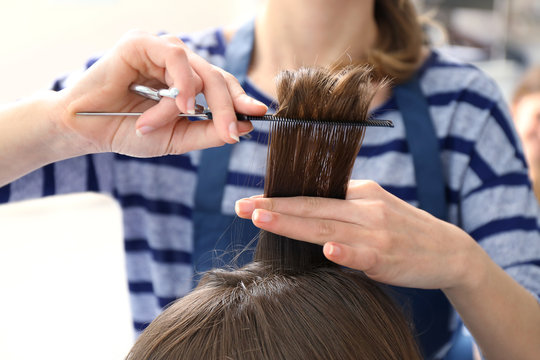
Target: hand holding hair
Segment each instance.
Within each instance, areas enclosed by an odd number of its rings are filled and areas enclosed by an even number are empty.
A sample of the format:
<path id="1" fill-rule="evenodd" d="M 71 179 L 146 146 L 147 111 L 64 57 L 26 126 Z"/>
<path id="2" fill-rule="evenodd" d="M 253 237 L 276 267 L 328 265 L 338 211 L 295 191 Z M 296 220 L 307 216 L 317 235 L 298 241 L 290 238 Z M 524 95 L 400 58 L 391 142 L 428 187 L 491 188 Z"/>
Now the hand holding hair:
<path id="1" fill-rule="evenodd" d="M 275 170 L 271 162 L 288 160 L 278 168 L 282 172 L 273 174 L 271 183 L 265 182 L 265 196 L 239 200 L 236 205 L 237 215 L 252 219 L 256 226 L 271 233 L 324 246 L 324 254 L 329 260 L 348 267 L 364 271 L 372 279 L 392 285 L 429 289 L 450 288 L 464 283 L 475 284 L 481 271 L 466 272 L 468 263 L 479 263 L 475 259 L 482 259 L 483 251 L 469 235 L 452 224 L 446 223 L 390 194 L 373 181 L 350 181 L 350 174 L 340 169 L 351 168 L 363 140 L 364 133 L 347 129 L 345 138 L 335 137 L 340 131 L 331 126 L 322 129 L 315 128 L 309 131 L 303 128 L 277 131 L 271 136 L 284 136 L 296 130 L 298 138 L 311 140 L 304 145 L 297 146 L 295 140 L 269 149 L 267 172 Z M 337 72 L 330 81 L 324 71 L 309 69 L 299 70 L 295 76 L 284 71 L 278 79 L 279 115 L 357 121 L 367 118 L 370 103 L 377 91 L 387 85 L 368 68 L 358 68 L 349 72 Z M 306 186 L 277 193 L 270 191 L 273 187 L 287 188 L 281 184 L 291 183 L 297 177 L 308 179 L 322 189 L 331 189 L 333 183 L 341 183 L 340 192 L 329 193 Z M 335 158 L 330 156 L 322 157 L 315 146 L 310 144 L 325 144 L 331 151 L 350 155 Z M 315 106 L 314 102 L 325 100 L 324 105 Z"/>
<path id="2" fill-rule="evenodd" d="M 288 237 L 324 246 L 324 255 L 330 260 L 344 266 L 364 271 L 372 279 L 392 285 L 430 289 L 448 288 L 462 285 L 475 286 L 482 271 L 473 271 L 470 266 L 482 266 L 483 251 L 469 235 L 454 225 L 444 222 L 390 194 L 373 181 L 351 181 L 346 200 L 310 197 L 272 198 L 251 198 L 239 200 L 236 208 L 238 216 L 252 219 L 254 224 L 262 229 Z"/>

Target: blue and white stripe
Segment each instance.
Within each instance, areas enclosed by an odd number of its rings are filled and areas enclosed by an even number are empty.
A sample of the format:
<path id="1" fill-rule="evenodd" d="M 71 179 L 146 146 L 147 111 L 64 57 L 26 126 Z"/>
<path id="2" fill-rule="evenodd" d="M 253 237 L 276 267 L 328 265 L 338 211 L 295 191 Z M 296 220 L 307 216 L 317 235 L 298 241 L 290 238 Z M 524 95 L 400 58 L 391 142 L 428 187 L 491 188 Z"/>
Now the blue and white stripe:
<path id="1" fill-rule="evenodd" d="M 520 143 L 511 122 L 508 110 L 496 85 L 476 68 L 452 60 L 434 52 L 420 71 L 421 87 L 427 98 L 438 138 L 445 179 L 450 221 L 461 227 L 475 238 L 495 261 L 520 283 L 536 295 L 540 294 L 540 257 L 539 208 L 532 192 Z M 0 203 L 69 192 L 96 191 L 112 194 L 122 206 L 128 279 L 135 330 L 140 331 L 171 301 L 186 294 L 191 289 L 193 272 L 192 266 L 193 232 L 192 215 L 199 151 L 187 155 L 169 156 L 153 159 L 137 159 L 115 154 L 99 154 L 66 160 L 40 169 L 0 189 Z M 412 159 L 407 146 L 402 118 L 392 97 L 387 103 L 376 111 L 377 115 L 394 121 L 395 129 L 369 128 L 353 171 L 353 178 L 375 180 L 391 193 L 414 205 L 418 204 Z M 257 124 L 250 139 L 241 141 L 233 150 L 222 205 L 223 214 L 233 214 L 234 201 L 242 197 L 262 193 L 268 136 L 265 125 Z M 220 29 L 181 38 L 200 55 L 219 66 L 223 66 L 226 43 Z M 270 104 L 270 100 L 248 82 L 246 89 L 251 95 Z M 56 90 L 63 88 L 69 79 L 59 79 L 54 86 Z"/>

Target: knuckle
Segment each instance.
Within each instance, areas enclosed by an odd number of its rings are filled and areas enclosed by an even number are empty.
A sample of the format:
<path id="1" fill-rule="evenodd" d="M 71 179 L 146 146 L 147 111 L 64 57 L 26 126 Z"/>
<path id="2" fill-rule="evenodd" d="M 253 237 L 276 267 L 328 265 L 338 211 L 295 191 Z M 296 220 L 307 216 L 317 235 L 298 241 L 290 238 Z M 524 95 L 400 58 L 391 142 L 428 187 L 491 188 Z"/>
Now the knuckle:
<path id="1" fill-rule="evenodd" d="M 265 198 L 267 199 L 262 199 L 264 204 L 264 208 L 270 211 L 274 212 L 276 208 L 276 204 L 274 200 L 275 199 L 269 198 Z"/>
<path id="2" fill-rule="evenodd" d="M 317 228 L 316 234 L 317 232 L 318 237 L 324 238 L 328 238 L 332 237 L 335 233 L 336 229 L 335 230 L 335 225 L 330 221 L 320 220 L 322 221 L 318 221 L 316 226 Z"/>
<path id="3" fill-rule="evenodd" d="M 168 50 L 168 56 L 171 60 L 173 59 L 182 57 L 183 58 L 187 58 L 187 50 L 177 44 L 169 43 Z"/>
<path id="4" fill-rule="evenodd" d="M 217 67 L 213 66 L 211 66 L 208 70 L 207 74 L 211 77 L 219 81 L 220 81 L 224 82 L 225 80 L 223 73 Z"/>
<path id="5" fill-rule="evenodd" d="M 364 186 L 368 191 L 376 193 L 380 192 L 382 189 L 382 187 L 376 182 L 372 180 L 366 180 L 364 184 Z"/>
<path id="6" fill-rule="evenodd" d="M 173 44 L 178 45 L 184 45 L 184 42 L 176 36 L 172 34 L 163 34 L 159 36 L 159 37 Z"/>
<path id="7" fill-rule="evenodd" d="M 245 94 L 245 92 L 238 81 L 236 77 L 229 73 L 219 68 L 217 68 L 220 72 L 223 78 L 230 86 L 230 88 L 234 91 L 235 95 L 239 96 L 240 95 Z"/>
<path id="8" fill-rule="evenodd" d="M 321 207 L 321 199 L 317 197 L 306 197 L 301 210 L 303 214 L 308 215 L 313 213 L 318 209 Z"/>
<path id="9" fill-rule="evenodd" d="M 226 81 L 236 81 L 236 79 L 233 75 L 226 71 L 219 68 L 214 65 L 213 66 L 214 68 L 220 72 L 223 77 Z"/>

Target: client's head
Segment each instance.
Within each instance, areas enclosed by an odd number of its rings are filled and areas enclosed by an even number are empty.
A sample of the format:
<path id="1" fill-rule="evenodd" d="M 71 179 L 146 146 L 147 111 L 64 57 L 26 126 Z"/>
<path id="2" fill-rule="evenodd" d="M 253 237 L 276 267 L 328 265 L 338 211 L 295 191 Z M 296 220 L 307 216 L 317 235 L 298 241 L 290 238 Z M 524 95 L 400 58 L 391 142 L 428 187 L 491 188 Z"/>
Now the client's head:
<path id="1" fill-rule="evenodd" d="M 320 268 L 302 273 L 277 273 L 268 268 L 261 262 L 254 262 L 236 271 L 212 270 L 206 274 L 197 289 L 165 310 L 142 334 L 132 351 L 131 359 L 159 360 L 196 359 L 232 359 L 241 360 L 282 359 L 307 360 L 326 359 L 419 359 L 414 341 L 402 315 L 392 302 L 374 282 L 358 273 L 337 268 Z"/>
<path id="2" fill-rule="evenodd" d="M 386 293 L 374 282 L 359 272 L 341 268 L 325 259 L 320 246 L 300 242 L 262 231 L 255 251 L 254 262 L 235 270 L 213 270 L 206 273 L 195 290 L 169 307 L 146 328 L 127 357 L 132 360 L 215 359 L 420 359 L 408 322 Z M 344 198 L 350 174 L 364 135 L 364 126 L 333 124 L 327 122 L 361 122 L 366 120 L 370 101 L 378 87 L 367 68 L 355 67 L 343 70 L 309 69 L 283 73 L 278 80 L 279 115 L 297 119 L 306 119 L 305 123 L 292 122 L 276 123 L 271 126 L 265 192 L 265 196 L 311 196 Z"/>

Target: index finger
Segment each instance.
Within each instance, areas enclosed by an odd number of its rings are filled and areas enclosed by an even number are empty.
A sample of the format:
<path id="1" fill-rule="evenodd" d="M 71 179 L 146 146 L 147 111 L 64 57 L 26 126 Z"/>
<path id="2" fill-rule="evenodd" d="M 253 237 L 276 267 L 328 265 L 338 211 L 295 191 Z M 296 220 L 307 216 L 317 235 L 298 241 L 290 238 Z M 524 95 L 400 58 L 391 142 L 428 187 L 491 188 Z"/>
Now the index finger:
<path id="1" fill-rule="evenodd" d="M 278 213 L 297 217 L 308 218 L 316 218 L 321 219 L 334 220 L 356 224 L 358 221 L 357 217 L 358 207 L 350 202 L 340 199 L 297 196 L 299 197 L 279 198 L 250 198 L 238 200 L 235 206 L 235 210 L 239 217 L 250 219 L 255 209 L 263 209 Z"/>
<path id="2" fill-rule="evenodd" d="M 207 62 L 203 58 L 191 52 L 188 56 L 195 71 L 203 81 L 203 92 L 210 108 L 212 111 L 214 125 L 220 138 L 227 143 L 235 143 L 239 141 L 239 137 L 240 131 L 238 127 L 236 114 L 231 95 L 224 77 L 220 70 Z"/>
<path id="3" fill-rule="evenodd" d="M 160 37 L 136 31 L 131 31 L 126 37 L 126 42 L 127 46 L 122 46 L 121 48 L 124 61 L 141 74 L 150 79 L 156 79 L 163 83 L 168 83 L 167 73 L 172 80 L 174 87 L 181 89 L 181 94 L 176 98 L 180 109 L 184 112 L 192 112 L 194 108 L 195 96 L 200 89 L 200 81 L 193 71 L 188 58 L 189 50 L 179 39 L 169 36 Z"/>
<path id="4" fill-rule="evenodd" d="M 219 135 L 226 134 L 238 141 L 237 135 L 246 133 L 252 129 L 251 123 L 244 121 L 238 122 L 236 112 L 249 115 L 264 115 L 267 110 L 267 106 L 261 102 L 247 95 L 236 78 L 231 74 L 214 65 L 212 65 L 195 53 L 189 53 L 189 57 L 193 67 L 199 76 L 203 81 L 203 92 L 212 111 L 213 117 L 216 120 L 215 125 Z M 227 140 L 223 136 L 222 140 Z"/>

